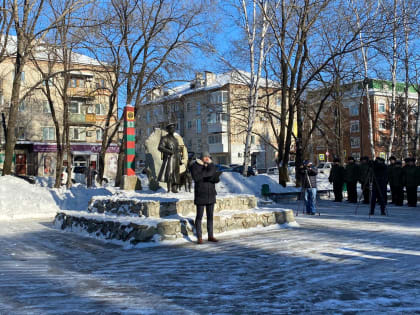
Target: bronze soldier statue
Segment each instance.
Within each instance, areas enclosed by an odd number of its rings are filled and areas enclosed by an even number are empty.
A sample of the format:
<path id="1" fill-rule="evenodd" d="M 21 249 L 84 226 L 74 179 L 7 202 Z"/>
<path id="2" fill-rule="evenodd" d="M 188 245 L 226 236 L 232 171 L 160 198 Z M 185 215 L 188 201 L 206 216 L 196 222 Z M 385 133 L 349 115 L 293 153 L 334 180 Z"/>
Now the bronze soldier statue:
<path id="1" fill-rule="evenodd" d="M 168 134 L 162 137 L 159 144 L 158 149 L 163 155 L 162 159 L 163 159 L 162 165 L 158 177 L 158 181 L 165 181 L 167 184 L 167 188 L 168 192 L 172 191 L 173 193 L 177 193 L 177 187 L 180 183 L 180 174 L 181 154 L 178 141 L 174 136 L 175 128 L 175 124 L 172 123 L 167 125 L 166 129 Z"/>

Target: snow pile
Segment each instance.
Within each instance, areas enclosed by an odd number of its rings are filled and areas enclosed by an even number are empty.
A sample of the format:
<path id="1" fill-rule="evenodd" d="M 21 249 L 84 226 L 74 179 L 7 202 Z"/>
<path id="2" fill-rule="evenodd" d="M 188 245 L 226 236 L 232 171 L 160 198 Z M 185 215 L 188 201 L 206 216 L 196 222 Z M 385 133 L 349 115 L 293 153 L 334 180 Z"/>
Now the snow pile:
<path id="1" fill-rule="evenodd" d="M 17 219 L 38 218 L 36 219 L 44 218 L 53 219 L 59 209 L 53 196 L 49 190 L 29 183 L 22 179 L 11 176 L 2 176 L 0 179 L 0 220 L 10 220 Z"/>
<path id="2" fill-rule="evenodd" d="M 301 188 L 291 187 L 283 187 L 272 177 L 263 174 L 254 176 L 246 177 L 242 176 L 240 173 L 232 172 L 224 172 L 220 178 L 220 183 L 216 187 L 217 192 L 229 194 L 246 194 L 258 196 L 261 196 L 261 188 L 263 184 L 268 184 L 270 188 L 270 192 L 275 193 L 282 193 L 299 191 Z"/>

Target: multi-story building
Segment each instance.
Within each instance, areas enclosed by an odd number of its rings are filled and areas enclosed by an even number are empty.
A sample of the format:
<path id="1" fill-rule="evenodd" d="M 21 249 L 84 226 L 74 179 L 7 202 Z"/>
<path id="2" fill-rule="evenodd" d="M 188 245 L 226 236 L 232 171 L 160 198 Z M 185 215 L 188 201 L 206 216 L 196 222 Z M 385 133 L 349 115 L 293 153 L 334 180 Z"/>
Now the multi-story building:
<path id="1" fill-rule="evenodd" d="M 309 141 L 310 145 L 307 149 L 314 161 L 331 161 L 334 156 L 352 156 L 358 159 L 362 156 L 371 156 L 369 136 L 368 106 L 366 94 L 362 80 L 348 84 L 342 85 L 331 94 L 320 114 L 317 126 Z M 390 139 L 390 128 L 392 97 L 392 84 L 388 81 L 373 79 L 369 79 L 368 88 L 370 99 L 375 155 L 385 158 Z M 397 83 L 396 90 L 396 102 L 395 135 L 392 153 L 398 157 L 403 159 L 404 119 L 407 114 L 405 107 L 405 83 Z M 408 143 L 410 152 L 416 151 L 412 139 L 420 131 L 416 129 L 416 121 L 418 106 L 418 93 L 411 85 L 408 90 Z M 307 100 L 311 109 L 309 113 L 311 117 L 306 121 L 312 121 L 321 100 L 325 94 L 326 89 L 311 91 L 308 95 Z M 339 152 L 339 144 L 340 138 L 343 152 Z"/>
<path id="2" fill-rule="evenodd" d="M 108 108 L 108 100 L 109 92 L 107 88 L 109 75 L 104 72 L 104 66 L 95 60 L 87 56 L 74 53 L 71 67 L 70 80 L 67 91 L 71 148 L 71 157 L 64 155 L 64 166 L 69 158 L 72 158 L 72 166 L 79 166 L 96 165 L 101 146 L 103 129 Z M 48 101 L 42 89 L 46 85 L 45 81 L 32 91 L 20 104 L 18 110 L 18 121 L 16 126 L 9 126 L 9 132 L 15 132 L 17 138 L 14 161 L 15 172 L 19 174 L 45 176 L 54 176 L 56 161 L 56 133 Z M 14 57 L 9 57 L 0 64 L 0 110 L 4 118 L 2 123 L 7 124 L 7 118 L 10 107 L 10 103 L 14 70 Z M 25 66 L 21 79 L 22 83 L 21 96 L 25 94 L 38 83 L 42 81 L 42 75 L 35 65 L 35 60 L 29 60 Z M 61 94 L 64 78 L 61 74 L 51 78 L 50 83 L 55 112 L 61 128 L 63 120 L 63 106 Z M 114 142 L 109 148 L 106 155 L 105 168 L 105 177 L 114 178 L 116 173 L 117 165 L 118 146 Z M 0 135 L 0 169 L 4 160 L 5 128 L 1 128 Z M 47 74 L 49 63 L 41 53 L 36 62 Z M 52 72 L 59 72 L 63 70 L 63 64 L 56 63 Z M 13 55 L 13 42 L 8 48 L 9 54 Z M 115 123 L 117 118 L 115 113 L 111 123 Z"/>
<path id="3" fill-rule="evenodd" d="M 247 117 L 247 102 L 249 89 L 244 82 L 249 75 L 244 72 L 230 72 L 222 74 L 217 74 L 207 71 L 203 73 L 197 73 L 195 79 L 190 82 L 171 89 L 155 89 L 148 92 L 146 101 L 137 113 L 137 156 L 144 160 L 144 145 L 145 141 L 155 128 L 164 128 L 168 122 L 177 122 L 177 131 L 183 138 L 189 152 L 200 153 L 208 150 L 217 164 L 243 164 L 244 155 Z M 258 110 L 251 140 L 251 164 L 259 168 L 275 166 L 275 153 L 273 149 L 267 142 L 275 140 L 270 126 L 267 117 Z M 275 83 L 270 80 L 268 85 L 260 83 L 260 95 L 271 95 L 262 98 L 260 106 L 266 106 L 267 100 L 270 107 L 274 110 L 279 107 L 278 94 L 275 90 Z"/>

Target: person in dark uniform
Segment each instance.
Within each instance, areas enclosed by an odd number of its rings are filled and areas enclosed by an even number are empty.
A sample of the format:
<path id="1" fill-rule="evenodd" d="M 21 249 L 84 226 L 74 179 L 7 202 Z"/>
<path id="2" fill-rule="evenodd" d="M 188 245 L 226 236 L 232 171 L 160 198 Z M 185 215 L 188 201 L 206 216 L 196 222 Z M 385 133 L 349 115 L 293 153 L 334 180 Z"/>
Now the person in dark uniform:
<path id="1" fill-rule="evenodd" d="M 403 168 L 403 180 L 407 195 L 407 205 L 410 207 L 416 207 L 417 203 L 417 187 L 419 184 L 419 180 L 420 176 L 419 171 L 415 164 L 415 159 L 411 158 L 406 158 L 405 161 L 406 165 Z"/>
<path id="2" fill-rule="evenodd" d="M 348 201 L 351 203 L 357 203 L 357 183 L 359 179 L 359 168 L 354 159 L 351 155 L 348 158 L 348 163 L 345 168 L 345 180 L 347 187 L 348 197 Z"/>
<path id="3" fill-rule="evenodd" d="M 402 163 L 401 161 L 397 161 L 393 164 L 392 169 L 392 171 L 390 171 L 390 165 L 388 168 L 388 181 L 390 185 L 392 194 L 393 194 L 393 203 L 398 206 L 402 206 L 403 205 L 404 197 L 404 191 L 403 187 L 404 187 Z"/>
<path id="4" fill-rule="evenodd" d="M 395 156 L 391 156 L 389 159 L 388 173 L 389 183 L 391 191 L 392 199 L 391 203 L 396 204 L 396 188 L 393 181 L 392 182 L 393 177 L 393 173 L 395 168 L 396 159 Z"/>
<path id="5" fill-rule="evenodd" d="M 387 188 L 388 176 L 387 167 L 383 158 L 377 157 L 373 164 L 373 175 L 372 192 L 370 210 L 370 215 L 374 215 L 374 212 L 377 200 L 378 200 L 380 205 L 381 211 L 381 215 L 386 215 L 387 193 Z"/>
<path id="6" fill-rule="evenodd" d="M 216 167 L 213 163 L 208 152 L 202 152 L 201 159 L 197 159 L 191 167 L 191 174 L 195 184 L 194 189 L 194 204 L 196 205 L 197 213 L 195 223 L 197 238 L 197 243 L 202 245 L 202 219 L 204 212 L 204 208 L 206 208 L 207 221 L 208 241 L 213 242 L 219 242 L 213 235 L 213 221 L 214 205 L 216 201 L 216 192 L 215 185 L 219 180 L 220 173 L 217 172 Z"/>
<path id="7" fill-rule="evenodd" d="M 363 156 L 360 160 L 359 170 L 360 174 L 360 178 L 359 181 L 361 185 L 363 193 L 363 203 L 365 204 L 369 204 L 370 187 L 369 186 L 369 178 L 370 172 L 369 159 L 367 156 Z"/>
<path id="8" fill-rule="evenodd" d="M 345 171 L 343 166 L 340 165 L 340 159 L 338 158 L 334 158 L 332 168 L 329 177 L 329 182 L 333 184 L 334 197 L 335 197 L 334 201 L 337 202 L 342 202 L 343 196 L 344 175 Z"/>

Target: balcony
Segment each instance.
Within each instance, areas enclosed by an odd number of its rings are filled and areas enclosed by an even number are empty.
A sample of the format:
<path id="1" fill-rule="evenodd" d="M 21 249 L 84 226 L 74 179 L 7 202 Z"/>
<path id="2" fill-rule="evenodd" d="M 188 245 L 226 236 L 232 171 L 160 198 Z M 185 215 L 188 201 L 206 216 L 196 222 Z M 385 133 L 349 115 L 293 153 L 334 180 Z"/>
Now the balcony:
<path id="1" fill-rule="evenodd" d="M 209 123 L 208 126 L 208 133 L 214 133 L 227 132 L 227 122 L 217 122 L 215 123 Z"/>
<path id="2" fill-rule="evenodd" d="M 96 115 L 94 114 L 88 113 L 90 114 L 81 114 L 69 113 L 69 120 L 70 124 L 75 125 L 86 125 L 95 124 L 96 122 Z"/>
<path id="3" fill-rule="evenodd" d="M 91 99 L 95 97 L 95 90 L 91 88 L 83 88 L 79 87 L 73 88 L 75 87 L 69 87 L 67 91 L 67 95 L 72 98 L 80 98 Z"/>
<path id="4" fill-rule="evenodd" d="M 209 144 L 209 152 L 210 154 L 223 153 L 228 153 L 228 144 L 226 143 L 217 143 L 213 144 Z"/>

